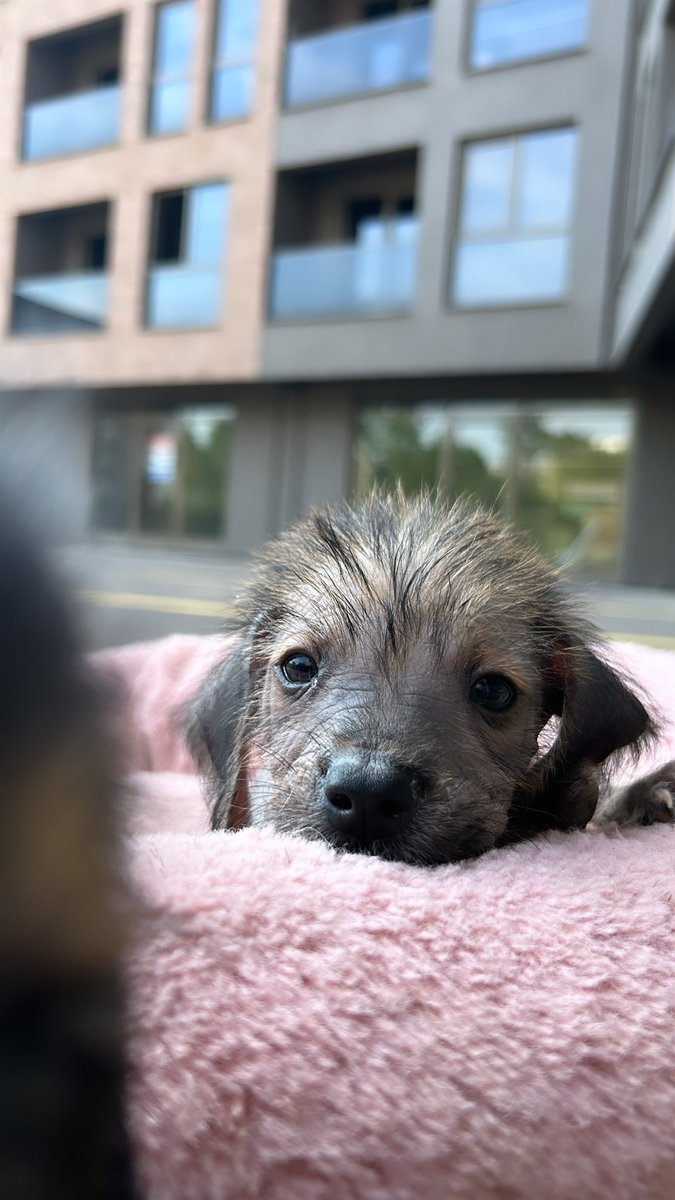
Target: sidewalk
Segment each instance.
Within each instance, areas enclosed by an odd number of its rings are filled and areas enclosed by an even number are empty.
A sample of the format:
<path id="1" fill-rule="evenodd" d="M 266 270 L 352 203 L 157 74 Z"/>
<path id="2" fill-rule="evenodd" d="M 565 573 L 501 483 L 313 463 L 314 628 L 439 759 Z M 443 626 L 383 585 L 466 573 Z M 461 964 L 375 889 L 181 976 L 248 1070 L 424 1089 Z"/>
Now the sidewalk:
<path id="1" fill-rule="evenodd" d="M 91 643 L 100 646 L 162 636 L 171 632 L 215 632 L 232 610 L 232 602 L 250 575 L 251 565 L 248 557 L 223 554 L 206 547 L 181 548 L 159 545 L 132 545 L 120 543 L 94 543 L 57 550 L 55 557 L 69 584 L 81 598 L 85 624 Z M 588 617 L 612 637 L 675 649 L 675 592 L 625 587 L 619 585 L 578 583 L 570 583 Z"/>

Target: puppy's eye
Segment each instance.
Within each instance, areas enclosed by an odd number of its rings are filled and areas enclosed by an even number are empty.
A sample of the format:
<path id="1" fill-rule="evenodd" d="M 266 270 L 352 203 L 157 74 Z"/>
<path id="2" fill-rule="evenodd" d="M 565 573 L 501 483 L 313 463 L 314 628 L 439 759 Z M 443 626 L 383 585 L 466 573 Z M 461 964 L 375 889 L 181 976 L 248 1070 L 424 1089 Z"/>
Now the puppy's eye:
<path id="1" fill-rule="evenodd" d="M 511 707 L 516 700 L 517 692 L 513 684 L 504 676 L 497 674 L 488 674 L 477 679 L 471 686 L 469 696 L 472 702 L 492 712 L 502 712 Z"/>
<path id="2" fill-rule="evenodd" d="M 284 681 L 292 686 L 300 686 L 308 684 L 318 674 L 318 666 L 315 660 L 308 654 L 296 651 L 287 656 L 279 665 L 280 672 Z"/>

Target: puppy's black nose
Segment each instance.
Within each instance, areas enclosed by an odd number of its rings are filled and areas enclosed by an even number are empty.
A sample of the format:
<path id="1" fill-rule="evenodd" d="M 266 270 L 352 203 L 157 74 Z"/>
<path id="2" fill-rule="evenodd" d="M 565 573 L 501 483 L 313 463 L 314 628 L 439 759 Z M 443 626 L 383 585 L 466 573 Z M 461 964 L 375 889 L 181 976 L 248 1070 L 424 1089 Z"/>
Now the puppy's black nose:
<path id="1" fill-rule="evenodd" d="M 390 840 L 402 833 L 415 806 L 419 780 L 415 772 L 382 756 L 374 755 L 363 756 L 346 755 L 333 758 L 324 780 L 324 811 L 333 829 L 365 849 L 375 841 Z"/>

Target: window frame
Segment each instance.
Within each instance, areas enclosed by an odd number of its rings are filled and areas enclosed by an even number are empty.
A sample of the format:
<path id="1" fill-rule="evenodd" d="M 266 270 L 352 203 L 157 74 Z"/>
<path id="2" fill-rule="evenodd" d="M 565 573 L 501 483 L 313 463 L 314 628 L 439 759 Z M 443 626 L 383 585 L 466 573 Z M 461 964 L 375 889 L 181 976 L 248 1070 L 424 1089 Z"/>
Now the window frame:
<path id="1" fill-rule="evenodd" d="M 571 293 L 570 281 L 572 257 L 571 246 L 566 287 L 561 295 L 542 299 L 530 298 L 507 300 L 498 299 L 462 303 L 457 299 L 456 290 L 458 255 L 461 244 L 477 245 L 486 244 L 500 240 L 538 241 L 555 237 L 574 237 L 579 188 L 581 128 L 575 120 L 536 127 L 527 127 L 464 138 L 457 143 L 452 166 L 456 180 L 453 200 L 448 278 L 446 289 L 446 302 L 454 314 L 473 314 L 559 307 L 569 305 Z M 527 137 L 557 133 L 572 132 L 576 135 L 576 159 L 569 225 L 551 224 L 537 227 L 530 233 L 512 222 L 519 190 L 518 169 L 521 158 L 518 145 Z M 462 222 L 466 173 L 467 151 L 473 146 L 509 141 L 515 143 L 509 190 L 509 222 L 507 226 L 477 231 L 468 235 L 463 233 Z"/>
<path id="2" fill-rule="evenodd" d="M 262 0 L 252 0 L 256 5 L 256 33 L 250 56 L 234 55 L 224 58 L 219 57 L 218 50 L 220 23 L 224 19 L 225 7 L 233 0 L 214 0 L 211 24 L 211 33 L 206 102 L 206 124 L 213 126 L 229 125 L 242 121 L 250 120 L 256 110 L 256 86 L 260 36 L 263 26 L 261 10 Z M 214 111 L 214 85 L 216 76 L 219 72 L 232 68 L 247 68 L 253 73 L 253 82 L 251 106 L 247 114 L 228 117 L 215 116 Z"/>
<path id="3" fill-rule="evenodd" d="M 188 86 L 195 83 L 195 55 L 197 50 L 198 16 L 196 0 L 158 0 L 152 5 L 153 17 L 153 34 L 151 42 L 151 53 L 145 126 L 145 136 L 153 138 L 165 138 L 185 135 L 191 129 L 194 104 L 194 95 L 188 104 L 185 124 L 181 129 L 163 130 L 153 130 L 152 123 L 155 91 L 157 87 L 173 83 L 184 83 Z M 193 14 L 193 39 L 191 51 L 191 69 L 184 73 L 158 74 L 156 64 L 160 27 L 160 12 L 171 5 L 186 2 L 191 5 Z"/>

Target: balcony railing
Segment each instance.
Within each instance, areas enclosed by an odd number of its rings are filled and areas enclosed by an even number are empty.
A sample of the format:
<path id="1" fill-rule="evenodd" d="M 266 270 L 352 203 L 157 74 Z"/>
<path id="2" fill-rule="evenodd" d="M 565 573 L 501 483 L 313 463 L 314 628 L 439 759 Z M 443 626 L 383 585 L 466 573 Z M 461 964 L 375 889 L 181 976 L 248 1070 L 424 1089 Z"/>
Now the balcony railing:
<path id="1" fill-rule="evenodd" d="M 223 292 L 223 273 L 221 268 L 194 267 L 181 265 L 151 267 L 148 276 L 147 307 L 147 325 L 152 328 L 207 328 L 217 325 L 221 316 Z"/>
<path id="2" fill-rule="evenodd" d="M 22 277 L 15 282 L 13 330 L 19 333 L 50 333 L 73 332 L 102 329 L 107 324 L 109 280 L 107 272 L 97 271 Z"/>
<path id="3" fill-rule="evenodd" d="M 111 85 L 39 102 L 25 109 L 23 158 L 30 161 L 85 152 L 116 143 L 120 135 L 121 100 L 122 88 L 118 85 Z"/>
<path id="4" fill-rule="evenodd" d="M 289 108 L 319 104 L 357 95 L 424 82 L 430 77 L 432 14 L 429 10 L 401 15 L 298 40 L 290 44 L 287 54 L 285 91 L 285 105 Z"/>
<path id="5" fill-rule="evenodd" d="M 332 317 L 405 313 L 410 309 L 414 300 L 417 252 L 416 239 L 412 237 L 405 241 L 371 245 L 350 244 L 281 251 L 275 253 L 272 264 L 270 313 L 273 318 L 293 320 Z"/>

